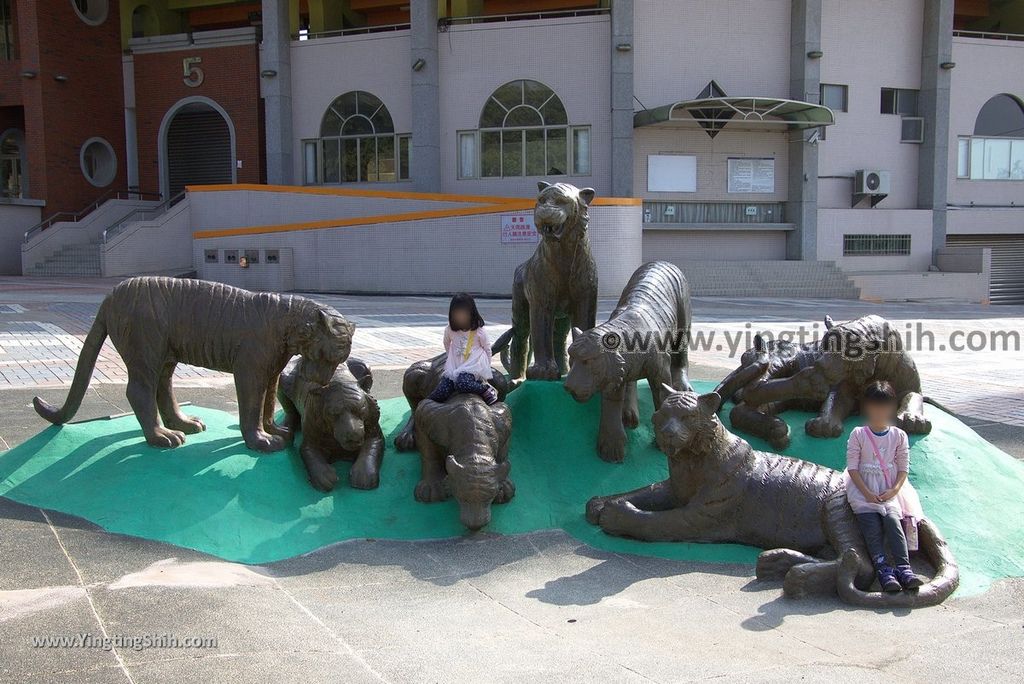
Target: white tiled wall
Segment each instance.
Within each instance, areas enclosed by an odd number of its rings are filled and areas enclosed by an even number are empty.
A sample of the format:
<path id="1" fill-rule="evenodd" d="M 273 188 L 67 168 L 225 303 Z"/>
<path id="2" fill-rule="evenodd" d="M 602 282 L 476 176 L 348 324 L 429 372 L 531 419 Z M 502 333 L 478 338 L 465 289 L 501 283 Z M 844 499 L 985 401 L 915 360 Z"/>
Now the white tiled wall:
<path id="1" fill-rule="evenodd" d="M 850 206 L 853 190 L 852 176 L 857 169 L 883 169 L 892 173 L 892 191 L 882 206 L 888 209 L 917 208 L 917 177 L 919 145 L 900 143 L 901 117 L 880 114 L 881 87 L 920 89 L 923 21 L 923 0 L 822 0 L 822 37 L 821 82 L 848 86 L 849 111 L 836 113 L 836 124 L 827 130 L 827 139 L 819 144 L 819 206 L 823 208 L 842 208 Z"/>
<path id="2" fill-rule="evenodd" d="M 820 209 L 818 215 L 819 259 L 834 261 L 846 271 L 926 271 L 932 260 L 932 216 L 929 210 L 889 210 L 878 208 L 871 210 Z M 875 256 L 843 257 L 843 238 L 844 234 L 911 234 L 911 254 L 907 256 Z"/>
<path id="3" fill-rule="evenodd" d="M 446 192 L 530 196 L 536 193 L 536 177 L 463 180 L 458 179 L 457 130 L 477 130 L 482 109 L 490 95 L 503 84 L 518 79 L 538 80 L 553 89 L 565 107 L 570 125 L 591 125 L 591 176 L 570 177 L 564 180 L 580 187 L 591 186 L 603 197 L 610 193 L 611 106 L 610 101 L 610 24 L 607 16 L 454 26 L 439 37 L 442 189 Z"/>

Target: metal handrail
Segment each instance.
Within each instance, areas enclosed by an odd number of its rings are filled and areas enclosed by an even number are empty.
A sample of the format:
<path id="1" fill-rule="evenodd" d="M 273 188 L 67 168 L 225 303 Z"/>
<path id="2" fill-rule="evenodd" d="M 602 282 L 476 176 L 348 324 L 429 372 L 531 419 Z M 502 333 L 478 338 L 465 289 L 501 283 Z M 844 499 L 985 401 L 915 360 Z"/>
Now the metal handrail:
<path id="1" fill-rule="evenodd" d="M 155 193 L 132 190 L 111 189 L 105 192 L 94 201 L 78 212 L 56 212 L 27 230 L 23 236 L 26 243 L 32 235 L 47 229 L 57 222 L 77 222 L 107 201 L 113 199 L 142 199 L 148 197 L 160 199 L 159 193 Z"/>
<path id="2" fill-rule="evenodd" d="M 584 8 L 560 10 L 542 10 L 527 12 L 459 17 L 446 17 L 439 20 L 438 25 L 442 27 L 464 24 L 517 21 L 521 20 L 593 16 L 597 15 L 610 14 L 610 8 L 604 7 Z"/>
<path id="3" fill-rule="evenodd" d="M 397 31 L 410 29 L 410 23 L 399 23 L 395 24 L 380 25 L 330 30 L 318 32 L 308 32 L 304 35 L 300 33 L 292 36 L 292 40 L 311 40 L 321 38 L 354 35 L 360 35 L 373 33 Z"/>
<path id="4" fill-rule="evenodd" d="M 102 241 L 105 245 L 109 238 L 114 237 L 124 230 L 125 226 L 133 222 L 150 218 L 154 218 L 163 214 L 172 207 L 179 203 L 187 194 L 187 191 L 183 191 L 171 198 L 155 206 L 149 207 L 140 207 L 135 209 L 104 230 L 102 237 Z M 147 215 L 152 213 L 152 217 Z"/>
<path id="5" fill-rule="evenodd" d="M 985 31 L 959 30 L 953 30 L 953 37 L 962 37 L 986 39 L 1013 41 L 1024 41 L 1024 34 L 1014 33 L 1005 33 Z"/>

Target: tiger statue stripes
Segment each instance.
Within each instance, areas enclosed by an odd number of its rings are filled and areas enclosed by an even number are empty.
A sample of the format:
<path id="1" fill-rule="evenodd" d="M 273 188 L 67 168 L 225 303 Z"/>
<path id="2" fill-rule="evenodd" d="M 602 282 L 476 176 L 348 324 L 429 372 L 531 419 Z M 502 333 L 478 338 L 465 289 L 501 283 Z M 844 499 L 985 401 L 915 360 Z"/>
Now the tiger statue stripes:
<path id="1" fill-rule="evenodd" d="M 81 351 L 70 391 L 64 405 L 58 409 L 36 396 L 33 401 L 37 414 L 54 424 L 64 424 L 76 415 L 104 341 L 109 336 L 129 371 L 126 396 L 150 445 L 173 448 L 185 443 L 185 436 L 206 430 L 200 419 L 184 415 L 175 399 L 171 382 L 174 369 L 179 362 L 234 374 L 240 426 L 247 447 L 267 453 L 285 448 L 290 432 L 273 423 L 278 377 L 293 355 L 302 355 L 312 378 L 321 385 L 330 381 L 336 367 L 348 358 L 355 326 L 332 308 L 303 297 L 251 292 L 219 283 L 163 277 L 136 277 L 120 282 L 102 302 Z"/>
<path id="2" fill-rule="evenodd" d="M 662 386 L 665 382 L 677 389 L 692 389 L 686 375 L 691 319 L 689 286 L 681 270 L 669 262 L 657 261 L 644 264 L 632 275 L 608 321 L 587 331 L 572 330 L 573 341 L 569 348 L 570 370 L 563 385 L 576 401 L 585 402 L 596 393 L 601 393 L 601 415 L 597 443 L 598 454 L 604 461 L 621 462 L 625 455 L 626 435 L 624 427 L 635 428 L 639 421 L 636 384 L 639 379 L 647 378 L 656 408 L 664 397 Z"/>
<path id="3" fill-rule="evenodd" d="M 854 605 L 877 608 L 929 606 L 940 603 L 953 593 L 959 584 L 958 564 L 936 526 L 926 518 L 918 523 L 921 549 L 935 569 L 934 577 L 917 590 L 891 594 L 869 591 L 874 575 L 864 541 L 846 497 L 842 473 L 807 461 L 753 450 L 747 442 L 725 430 L 716 413 L 722 399 L 715 393 L 672 392 L 671 386 L 662 389 L 670 393 L 653 416 L 657 444 L 669 459 L 669 479 L 633 491 L 590 499 L 586 509 L 587 520 L 609 534 L 648 541 L 739 543 L 767 549 L 759 555 L 755 573 L 760 580 L 783 580 L 784 594 L 794 598 L 837 592 L 842 600 Z"/>

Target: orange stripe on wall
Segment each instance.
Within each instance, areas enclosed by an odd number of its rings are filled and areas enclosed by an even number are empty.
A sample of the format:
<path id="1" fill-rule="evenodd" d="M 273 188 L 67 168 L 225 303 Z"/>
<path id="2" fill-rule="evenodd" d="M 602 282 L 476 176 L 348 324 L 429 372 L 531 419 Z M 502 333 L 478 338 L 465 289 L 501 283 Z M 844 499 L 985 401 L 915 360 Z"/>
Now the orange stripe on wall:
<path id="1" fill-rule="evenodd" d="M 205 230 L 193 232 L 194 239 L 203 239 L 219 237 L 314 230 L 413 221 L 417 220 L 445 218 L 490 214 L 512 211 L 526 211 L 534 208 L 534 202 L 527 200 L 511 200 L 501 203 L 478 207 L 430 210 L 402 213 L 398 214 L 315 221 L 311 222 Z"/>
<path id="2" fill-rule="evenodd" d="M 189 192 L 209 192 L 254 191 L 342 196 L 349 197 L 364 197 L 398 199 L 412 199 L 494 205 L 511 203 L 516 204 L 528 201 L 533 205 L 534 199 L 487 196 L 428 193 L 406 191 L 374 190 L 316 186 L 295 186 L 248 184 L 227 184 L 223 185 L 194 185 L 186 187 Z M 610 198 L 598 197 L 592 202 L 592 206 L 638 206 L 642 204 L 642 198 Z"/>

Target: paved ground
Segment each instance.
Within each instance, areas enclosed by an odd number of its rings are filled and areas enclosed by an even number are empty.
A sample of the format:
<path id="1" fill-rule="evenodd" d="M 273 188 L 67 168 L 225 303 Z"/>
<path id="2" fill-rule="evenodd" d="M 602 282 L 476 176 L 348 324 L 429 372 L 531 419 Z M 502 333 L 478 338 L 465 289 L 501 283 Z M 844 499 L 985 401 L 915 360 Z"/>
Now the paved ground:
<path id="1" fill-rule="evenodd" d="M 645 681 L 821 681 L 944 680 L 1021 681 L 1024 677 L 1024 580 L 1003 581 L 982 596 L 954 599 L 935 609 L 885 612 L 851 610 L 834 600 L 788 601 L 777 584 L 754 581 L 751 568 L 675 562 L 595 551 L 556 531 L 507 538 L 480 534 L 459 539 L 409 543 L 366 540 L 342 544 L 293 560 L 262 567 L 237 566 L 184 549 L 103 532 L 84 520 L 0 500 L 0 682 L 80 682 Z M 42 428 L 30 405 L 31 395 L 44 392 L 59 400 L 91 316 L 109 283 L 93 281 L 49 282 L 0 278 L 0 448 L 16 445 Z M 940 343 L 956 330 L 1022 330 L 1023 308 L 809 301 L 779 302 L 702 299 L 695 302 L 695 323 L 707 330 L 781 329 L 815 321 L 826 312 L 841 321 L 873 310 L 895 321 L 923 322 Z M 1020 354 L 933 352 L 916 353 L 929 393 L 949 405 L 992 441 L 1024 458 L 1024 403 L 1019 380 L 1024 363 Z M 446 303 L 434 298 L 321 297 L 361 323 L 355 351 L 377 368 L 376 392 L 382 397 L 397 396 L 404 365 L 437 352 Z M 123 367 L 112 349 L 78 416 L 86 419 L 126 411 Z M 234 410 L 234 391 L 222 375 L 182 368 L 179 399 Z M 726 349 L 694 353 L 693 376 L 715 380 L 733 365 Z M 507 325 L 508 302 L 490 299 L 480 303 L 487 320 Z M 92 646 L 45 647 L 48 637 L 76 639 Z M 202 649 L 181 647 L 189 637 L 207 642 Z M 989 412 L 989 395 L 1008 409 Z M 162 647 L 134 648 L 148 638 Z"/>

